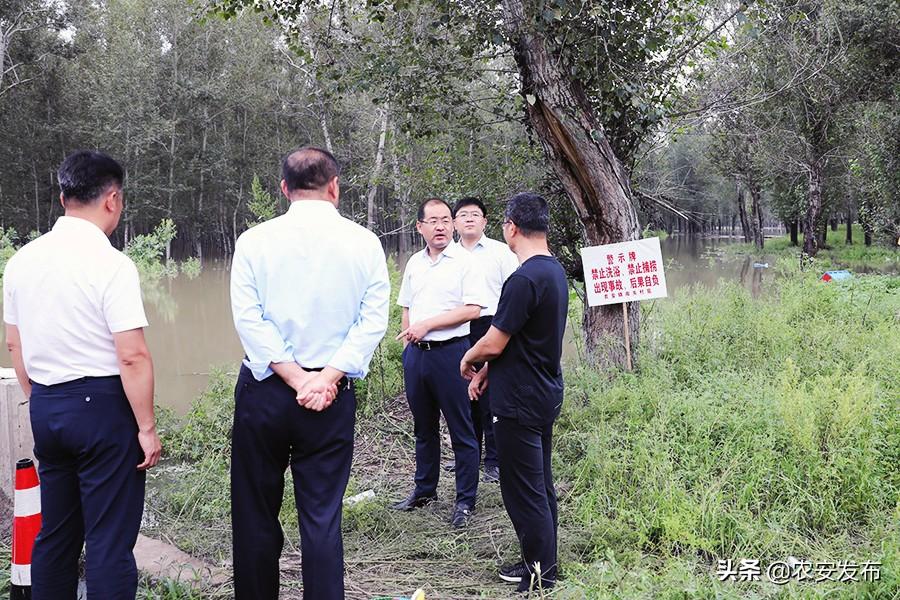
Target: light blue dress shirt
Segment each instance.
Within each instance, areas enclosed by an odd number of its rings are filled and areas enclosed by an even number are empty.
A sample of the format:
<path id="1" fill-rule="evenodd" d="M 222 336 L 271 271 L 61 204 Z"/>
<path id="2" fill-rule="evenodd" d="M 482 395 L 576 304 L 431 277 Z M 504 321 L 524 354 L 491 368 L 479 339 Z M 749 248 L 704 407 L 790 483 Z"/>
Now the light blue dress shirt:
<path id="1" fill-rule="evenodd" d="M 331 366 L 354 378 L 364 377 L 375 349 L 385 333 L 388 323 L 390 286 L 384 251 L 376 235 L 339 214 L 334 205 L 327 201 L 299 200 L 293 202 L 286 214 L 251 228 L 237 239 L 231 270 L 231 300 L 234 323 L 247 357 L 244 362 L 258 381 L 272 375 L 269 364 L 293 361 L 308 369 Z"/>

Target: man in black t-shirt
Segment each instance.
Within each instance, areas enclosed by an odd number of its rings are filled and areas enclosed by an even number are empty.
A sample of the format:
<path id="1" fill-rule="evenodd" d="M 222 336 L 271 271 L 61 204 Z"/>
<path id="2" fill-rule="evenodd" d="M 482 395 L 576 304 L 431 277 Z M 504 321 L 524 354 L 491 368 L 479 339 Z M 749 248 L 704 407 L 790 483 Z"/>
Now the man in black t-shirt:
<path id="1" fill-rule="evenodd" d="M 547 241 L 549 219 L 547 201 L 534 193 L 520 193 L 508 201 L 503 229 L 504 238 L 521 263 L 520 268 L 509 277 L 503 287 L 498 306 L 488 333 L 464 355 L 460 365 L 461 373 L 470 381 L 470 397 L 478 397 L 490 377 L 495 436 L 500 464 L 500 483 L 503 499 L 521 545 L 523 562 L 500 568 L 500 578 L 517 583 L 519 592 L 554 586 L 557 575 L 557 504 L 551 469 L 552 428 L 563 401 L 563 381 L 560 364 L 563 336 L 568 306 L 567 282 L 563 268 L 549 252 Z M 478 362 L 489 362 L 486 367 L 476 372 L 473 365 Z"/>

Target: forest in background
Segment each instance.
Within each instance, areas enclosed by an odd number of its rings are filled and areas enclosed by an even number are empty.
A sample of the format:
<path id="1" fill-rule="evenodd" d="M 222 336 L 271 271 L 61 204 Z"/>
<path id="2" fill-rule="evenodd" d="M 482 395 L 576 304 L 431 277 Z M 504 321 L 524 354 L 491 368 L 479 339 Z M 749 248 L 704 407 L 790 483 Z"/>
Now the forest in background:
<path id="1" fill-rule="evenodd" d="M 496 208 L 511 192 L 536 188 L 554 200 L 556 246 L 573 248 L 582 243 L 585 216 L 573 209 L 524 112 L 541 102 L 520 91 L 521 76 L 503 34 L 492 31 L 499 5 L 488 2 L 295 2 L 270 10 L 267 2 L 185 2 L 181 0 L 70 2 L 3 0 L 0 5 L 0 222 L 21 237 L 48 230 L 61 213 L 54 169 L 75 148 L 101 148 L 119 159 L 127 168 L 127 212 L 113 240 L 120 245 L 170 217 L 180 232 L 170 247 L 175 256 L 227 256 L 237 236 L 254 220 L 260 198 L 283 208 L 277 189 L 280 157 L 292 147 L 310 143 L 332 148 L 343 165 L 343 212 L 381 235 L 389 249 L 403 251 L 415 244 L 413 211 L 423 197 L 479 195 Z M 533 25 L 581 87 L 628 178 L 641 227 L 685 232 L 734 231 L 761 247 L 763 225 L 779 225 L 796 234 L 860 222 L 868 240 L 895 246 L 900 232 L 900 79 L 900 9 L 890 1 L 733 3 L 728 1 L 652 0 L 634 3 L 526 2 Z M 241 7 L 254 4 L 265 16 Z"/>

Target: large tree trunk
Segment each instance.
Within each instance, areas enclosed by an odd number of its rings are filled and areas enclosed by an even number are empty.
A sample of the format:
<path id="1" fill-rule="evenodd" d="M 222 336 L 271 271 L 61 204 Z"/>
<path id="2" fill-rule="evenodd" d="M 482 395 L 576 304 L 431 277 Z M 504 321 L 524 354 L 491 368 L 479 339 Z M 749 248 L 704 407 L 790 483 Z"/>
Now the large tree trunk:
<path id="1" fill-rule="evenodd" d="M 802 219 L 802 228 L 804 236 L 803 252 L 811 256 L 815 256 L 819 249 L 817 230 L 817 226 L 820 220 L 823 203 L 823 168 L 821 160 L 815 160 L 809 166 L 809 178 L 806 211 Z"/>
<path id="2" fill-rule="evenodd" d="M 572 202 L 583 225 L 587 244 L 596 245 L 639 239 L 640 229 L 637 214 L 632 202 L 628 175 L 612 149 L 601 124 L 596 120 L 584 91 L 557 58 L 552 56 L 542 35 L 534 27 L 539 15 L 526 14 L 524 0 L 503 0 L 504 20 L 520 75 L 528 121 L 541 143 L 547 159 Z M 588 353 L 602 368 L 626 365 L 622 306 L 615 304 L 597 308 L 585 307 L 583 325 Z M 637 304 L 632 302 L 628 324 L 633 350 L 638 346 L 639 312 Z"/>

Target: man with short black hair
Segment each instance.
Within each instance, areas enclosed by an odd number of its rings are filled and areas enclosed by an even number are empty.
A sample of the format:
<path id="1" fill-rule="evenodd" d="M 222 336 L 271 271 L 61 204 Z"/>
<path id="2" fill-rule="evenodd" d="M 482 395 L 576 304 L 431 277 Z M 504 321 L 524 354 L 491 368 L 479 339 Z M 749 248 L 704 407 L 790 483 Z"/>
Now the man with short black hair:
<path id="1" fill-rule="evenodd" d="M 501 568 L 500 578 L 519 584 L 518 591 L 553 587 L 557 577 L 557 504 L 551 469 L 552 428 L 563 401 L 563 381 L 560 363 L 568 302 L 567 283 L 564 270 L 548 249 L 549 213 L 546 201 L 536 193 L 521 193 L 509 199 L 504 224 L 504 237 L 522 265 L 505 283 L 492 324 L 487 334 L 465 354 L 460 364 L 460 373 L 471 379 L 470 396 L 477 397 L 490 377 L 495 437 L 499 455 L 501 495 L 520 542 L 523 562 Z M 488 360 L 488 365 L 479 371 L 475 370 L 474 363 Z"/>
<path id="2" fill-rule="evenodd" d="M 134 599 L 137 587 L 137 571 L 132 551 L 138 535 L 144 503 L 145 470 L 157 464 L 161 451 L 153 409 L 153 365 L 142 331 L 148 324 L 142 304 L 138 272 L 132 260 L 111 246 L 108 238 L 118 225 L 123 208 L 123 170 L 117 162 L 101 152 L 79 151 L 67 157 L 57 172 L 65 215 L 59 218 L 51 231 L 22 247 L 6 264 L 3 285 L 6 337 L 17 378 L 29 401 L 35 455 L 39 462 L 42 526 L 34 545 L 31 564 L 31 597 L 35 600 L 76 599 L 79 555 L 86 544 L 86 578 L 90 597 L 108 600 Z"/>
<path id="3" fill-rule="evenodd" d="M 486 299 L 487 305 L 481 312 L 479 317 L 470 323 L 469 342 L 474 346 L 487 332 L 496 309 L 502 287 L 507 278 L 519 267 L 518 259 L 506 244 L 487 237 L 484 233 L 487 222 L 487 208 L 479 198 L 465 196 L 454 205 L 454 227 L 460 237 L 458 246 L 470 253 L 484 275 L 488 295 Z M 480 458 L 483 450 L 484 482 L 499 482 L 499 469 L 493 431 L 489 388 L 485 388 L 480 397 L 471 403 L 471 412 Z M 476 367 L 481 368 L 480 362 Z"/>
<path id="4" fill-rule="evenodd" d="M 287 213 L 245 231 L 237 240 L 231 274 L 231 297 L 234 322 L 246 354 L 236 385 L 231 474 L 234 582 L 236 600 L 277 600 L 279 593 L 279 561 L 284 539 L 278 518 L 282 501 L 285 469 L 291 467 L 301 540 L 303 591 L 306 600 L 339 600 L 344 598 L 342 537 L 341 532 L 342 500 L 348 482 L 353 452 L 356 400 L 350 379 L 365 377 L 374 351 L 387 329 L 390 286 L 384 252 L 377 235 L 337 213 L 340 192 L 338 163 L 329 151 L 306 146 L 289 154 L 282 163 L 281 193 L 292 203 Z"/>
<path id="5" fill-rule="evenodd" d="M 427 247 L 409 258 L 405 269 L 397 303 L 403 307 L 402 330 L 397 338 L 404 341 L 403 361 L 406 396 L 414 419 L 416 467 L 415 487 L 408 497 L 392 506 L 397 510 L 413 510 L 436 500 L 440 469 L 440 447 L 439 418 L 443 413 L 449 429 L 456 465 L 456 490 L 455 507 L 450 519 L 452 527 L 465 527 L 475 507 L 478 479 L 478 451 L 472 423 L 466 381 L 456 372 L 459 361 L 468 348 L 469 321 L 476 318 L 486 303 L 483 277 L 469 255 L 451 244 L 452 222 L 451 209 L 445 201 L 432 197 L 419 206 L 417 229 L 424 239 Z"/>

